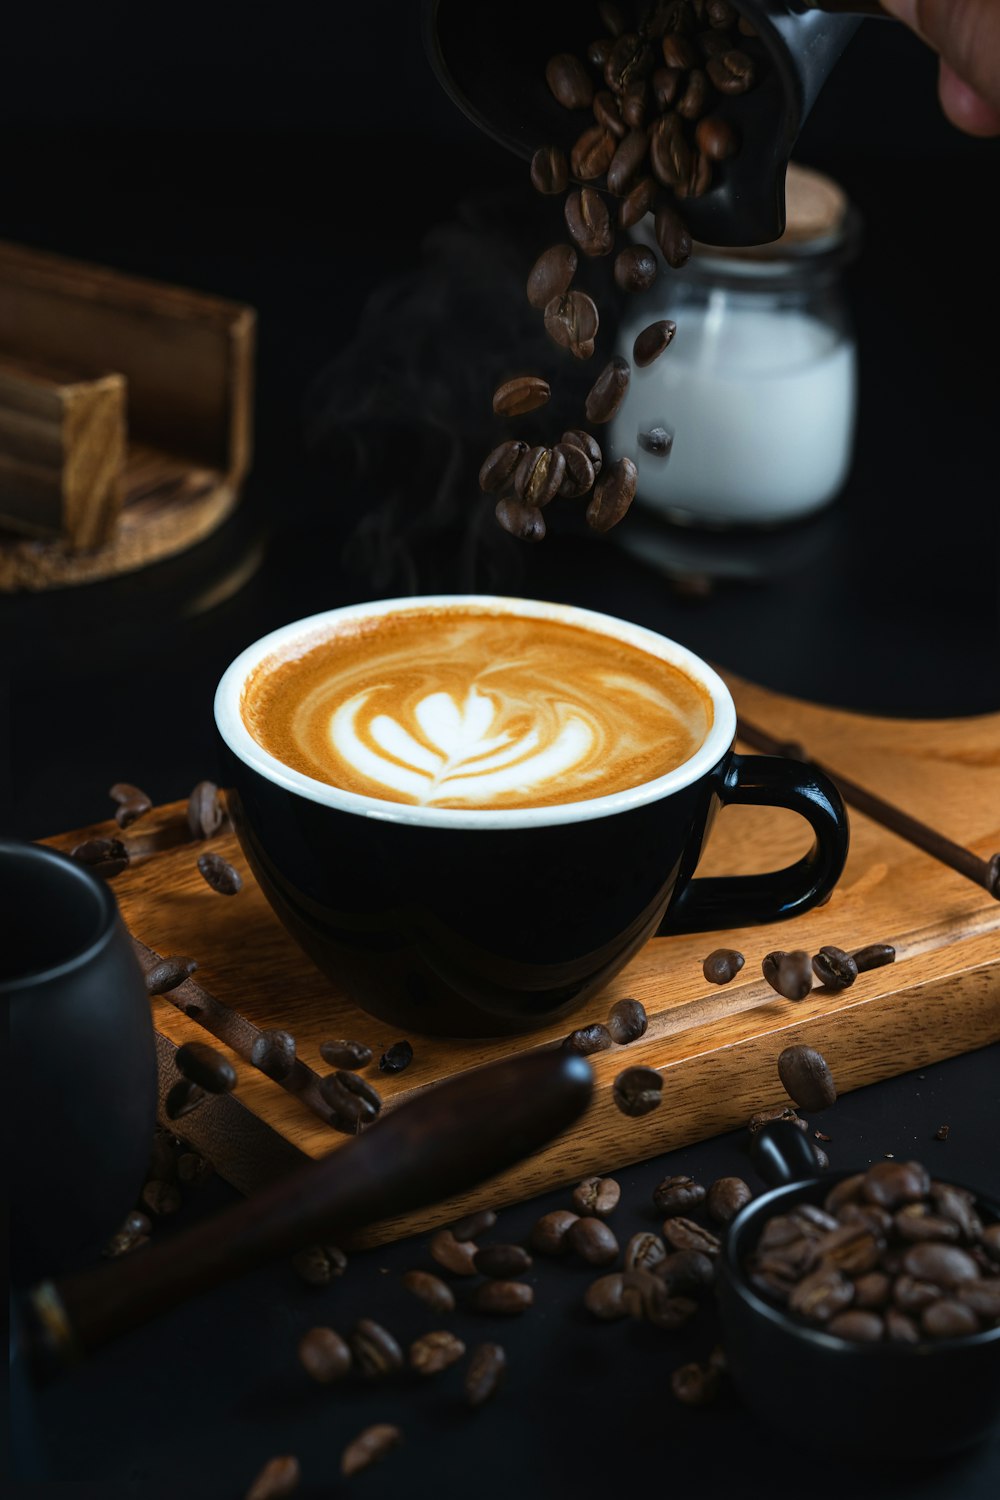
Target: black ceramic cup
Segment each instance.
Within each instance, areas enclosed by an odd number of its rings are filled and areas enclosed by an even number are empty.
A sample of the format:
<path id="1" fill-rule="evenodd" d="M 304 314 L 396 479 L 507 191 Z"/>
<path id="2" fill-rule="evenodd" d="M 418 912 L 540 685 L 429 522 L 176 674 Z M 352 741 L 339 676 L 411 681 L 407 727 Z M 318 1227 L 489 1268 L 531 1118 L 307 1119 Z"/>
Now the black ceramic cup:
<path id="1" fill-rule="evenodd" d="M 603 987 L 655 932 L 697 931 L 767 922 L 800 914 L 827 896 L 843 868 L 848 842 L 847 814 L 833 784 L 798 761 L 734 754 L 735 707 L 720 676 L 685 647 L 633 624 L 576 607 L 491 596 L 436 596 L 375 602 L 330 611 L 277 630 L 244 651 L 222 677 L 214 703 L 231 814 L 247 859 L 275 912 L 313 960 L 363 1008 L 400 1028 L 461 1036 L 527 1032 L 575 1009 Z M 635 646 L 678 667 L 704 688 L 712 702 L 713 722 L 704 742 L 690 759 L 667 775 L 615 794 L 547 807 L 493 810 L 408 805 L 351 793 L 292 770 L 263 749 L 243 722 L 241 702 L 248 679 L 263 663 L 293 655 L 351 623 L 424 607 L 430 609 L 476 606 L 524 617 L 562 621 Z M 694 871 L 716 810 L 726 804 L 760 804 L 796 810 L 810 822 L 816 838 L 810 853 L 789 867 L 769 874 L 694 880 Z"/>
<path id="2" fill-rule="evenodd" d="M 760 1419 L 797 1445 L 825 1449 L 833 1456 L 882 1460 L 917 1460 L 955 1452 L 986 1439 L 1000 1425 L 1000 1327 L 964 1337 L 916 1344 L 853 1342 L 800 1323 L 752 1289 L 744 1269 L 767 1220 L 803 1204 L 821 1205 L 833 1186 L 851 1172 L 819 1174 L 810 1142 L 793 1124 L 775 1122 L 764 1127 L 756 1141 L 756 1164 L 767 1182 L 781 1184 L 746 1206 L 729 1226 L 718 1261 L 717 1292 L 729 1372 L 743 1400 Z M 971 1188 L 984 1223 L 1000 1221 L 1000 1203 Z"/>
<path id="3" fill-rule="evenodd" d="M 149 1158 L 155 1121 L 156 1066 L 150 1006 L 143 978 L 109 886 L 82 866 L 50 848 L 0 838 L 0 866 L 4 935 L 0 948 L 0 1000 L 9 1021 L 7 1106 L 12 1145 L 9 1155 L 11 1271 L 19 1285 L 74 1268 L 116 1230 L 136 1200 Z"/>

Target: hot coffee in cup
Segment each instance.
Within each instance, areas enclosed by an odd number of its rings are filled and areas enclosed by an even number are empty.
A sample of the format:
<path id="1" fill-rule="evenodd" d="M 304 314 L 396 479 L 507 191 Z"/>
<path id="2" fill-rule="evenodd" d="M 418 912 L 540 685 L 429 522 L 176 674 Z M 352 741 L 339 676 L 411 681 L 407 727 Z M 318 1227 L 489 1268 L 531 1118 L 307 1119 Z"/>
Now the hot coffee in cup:
<path id="1" fill-rule="evenodd" d="M 607 982 L 663 923 L 666 930 L 702 930 L 795 915 L 826 896 L 847 855 L 847 817 L 833 785 L 798 762 L 734 755 L 735 708 L 719 675 L 686 648 L 635 625 L 589 611 L 537 601 L 477 596 L 439 596 L 352 606 L 292 624 L 255 643 L 228 669 L 217 691 L 216 708 L 234 822 L 251 866 L 274 909 L 313 959 L 365 1009 L 410 1029 L 465 1035 L 527 1030 L 575 1008 Z M 727 801 L 791 807 L 809 819 L 818 837 L 810 854 L 786 870 L 763 875 L 697 881 L 692 878 L 713 813 Z"/>

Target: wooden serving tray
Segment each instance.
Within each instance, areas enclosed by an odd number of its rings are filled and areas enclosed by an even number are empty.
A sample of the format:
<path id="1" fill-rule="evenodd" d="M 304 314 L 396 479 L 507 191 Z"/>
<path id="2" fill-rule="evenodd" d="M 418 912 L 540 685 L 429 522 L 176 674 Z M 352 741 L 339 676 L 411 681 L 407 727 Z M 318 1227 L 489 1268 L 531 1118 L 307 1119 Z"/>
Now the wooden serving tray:
<path id="1" fill-rule="evenodd" d="M 614 1000 L 633 995 L 649 1012 L 649 1031 L 637 1042 L 592 1056 L 596 1082 L 592 1107 L 570 1134 L 481 1188 L 411 1215 L 388 1217 L 355 1242 L 376 1243 L 449 1221 L 473 1208 L 516 1201 L 596 1171 L 610 1170 L 742 1124 L 755 1111 L 788 1102 L 778 1079 L 775 1059 L 791 1043 L 806 1042 L 822 1050 L 842 1092 L 1000 1040 L 1000 901 L 869 818 L 853 812 L 851 849 L 845 873 L 826 905 L 791 921 L 755 928 L 652 940 L 585 1013 L 527 1037 L 462 1042 L 411 1034 L 415 1058 L 403 1073 L 392 1076 L 368 1068 L 389 1109 L 431 1084 L 469 1068 L 558 1040 L 573 1026 L 604 1018 Z M 245 1017 L 240 1048 L 255 1027 L 288 1029 L 296 1036 L 299 1058 L 320 1075 L 328 1071 L 318 1047 L 328 1037 L 368 1043 L 377 1058 L 400 1034 L 350 1005 L 297 948 L 270 911 L 232 834 L 221 833 L 210 844 L 243 874 L 243 891 L 230 899 L 214 893 L 200 876 L 181 803 L 153 811 L 126 833 L 134 861 L 113 883 L 123 914 L 145 962 L 154 954 L 190 954 L 200 965 L 191 983 L 152 1001 L 161 1067 L 161 1099 L 177 1077 L 171 1054 L 184 1040 L 209 1038 L 205 1025 L 176 1007 L 189 1002 L 211 1030 L 211 997 Z M 729 678 L 739 713 L 781 739 L 799 740 L 818 761 L 881 795 L 988 859 L 1000 846 L 1000 714 L 949 721 L 903 721 L 860 716 L 796 701 Z M 247 1193 L 306 1158 L 321 1156 L 346 1142 L 305 1103 L 224 1046 L 239 1075 L 235 1094 L 206 1101 L 173 1127 L 209 1156 L 225 1178 Z M 699 874 L 748 873 L 784 865 L 804 853 L 811 834 L 795 814 L 765 809 L 733 808 L 722 811 Z M 819 987 L 799 1005 L 781 999 L 761 978 L 760 959 L 772 948 L 859 947 L 880 940 L 896 945 L 897 962 L 861 976 L 849 990 L 832 994 Z M 611 1100 L 613 1079 L 624 1067 L 653 1066 L 664 1076 L 662 1104 L 640 1120 L 624 1117 Z M 725 988 L 707 985 L 701 970 L 705 953 L 724 944 L 746 954 L 744 971 Z M 97 833 L 118 833 L 112 823 L 51 839 L 61 849 Z"/>

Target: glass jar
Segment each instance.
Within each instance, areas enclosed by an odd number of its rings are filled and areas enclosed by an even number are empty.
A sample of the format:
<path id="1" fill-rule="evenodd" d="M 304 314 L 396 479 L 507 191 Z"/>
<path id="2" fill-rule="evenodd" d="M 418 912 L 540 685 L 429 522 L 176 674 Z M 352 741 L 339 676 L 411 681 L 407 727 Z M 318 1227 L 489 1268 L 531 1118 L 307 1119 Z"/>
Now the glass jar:
<path id="1" fill-rule="evenodd" d="M 630 391 L 608 433 L 611 456 L 632 455 L 639 470 L 637 502 L 671 520 L 704 525 L 772 525 L 798 518 L 827 505 L 843 487 L 852 459 L 856 403 L 856 348 L 840 272 L 857 248 L 860 218 L 834 182 L 805 168 L 788 168 L 788 229 L 775 244 L 735 251 L 697 245 L 682 271 L 663 270 L 650 293 L 631 295 L 618 331 L 617 350 L 632 366 Z M 667 350 L 645 369 L 635 366 L 631 350 L 637 333 L 661 317 L 675 321 L 677 332 Z M 648 218 L 635 229 L 635 238 L 654 244 Z"/>

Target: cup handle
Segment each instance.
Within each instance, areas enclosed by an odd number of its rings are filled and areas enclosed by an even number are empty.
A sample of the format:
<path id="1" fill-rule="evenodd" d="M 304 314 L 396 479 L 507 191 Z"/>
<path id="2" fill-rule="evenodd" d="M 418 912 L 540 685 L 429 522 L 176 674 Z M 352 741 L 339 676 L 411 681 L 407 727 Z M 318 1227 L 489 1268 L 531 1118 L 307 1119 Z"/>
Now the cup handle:
<path id="1" fill-rule="evenodd" d="M 807 764 L 782 757 L 732 754 L 716 793 L 722 805 L 761 805 L 787 808 L 803 815 L 816 833 L 815 844 L 807 855 L 783 869 L 763 874 L 692 879 L 673 901 L 659 929 L 660 933 L 698 932 L 774 922 L 801 914 L 819 903 L 832 890 L 843 869 L 849 844 L 849 819 L 839 791 L 827 776 Z"/>

